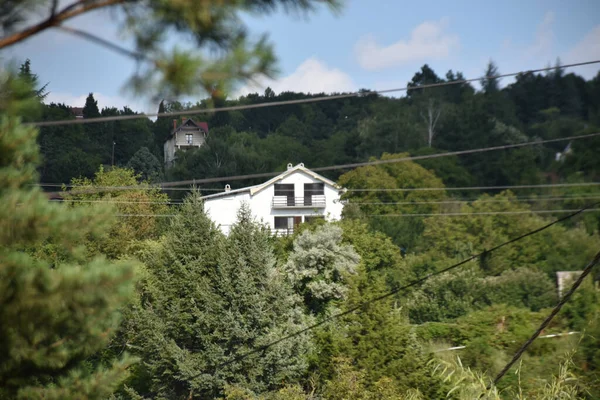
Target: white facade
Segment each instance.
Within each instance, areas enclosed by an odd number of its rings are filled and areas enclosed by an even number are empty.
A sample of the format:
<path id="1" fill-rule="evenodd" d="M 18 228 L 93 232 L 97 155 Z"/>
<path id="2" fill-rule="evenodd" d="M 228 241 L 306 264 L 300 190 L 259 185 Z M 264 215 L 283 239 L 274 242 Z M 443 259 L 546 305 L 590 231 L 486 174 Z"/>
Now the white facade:
<path id="1" fill-rule="evenodd" d="M 307 169 L 301 164 L 294 167 L 289 163 L 287 171 L 263 184 L 255 186 L 224 192 L 204 197 L 204 206 L 207 214 L 220 228 L 227 235 L 231 226 L 235 223 L 238 211 L 244 202 L 249 205 L 252 215 L 256 220 L 265 224 L 276 234 L 285 234 L 292 233 L 295 226 L 315 217 L 324 218 L 329 221 L 340 220 L 343 206 L 340 200 L 341 189 L 334 182 Z"/>
<path id="2" fill-rule="evenodd" d="M 164 159 L 166 167 L 169 167 L 174 161 L 176 152 L 179 150 L 184 150 L 201 147 L 205 143 L 208 132 L 206 123 L 197 123 L 191 119 L 186 119 L 180 127 L 174 126 L 173 130 L 167 139 L 164 144 Z M 173 123 L 177 123 L 175 119 Z"/>

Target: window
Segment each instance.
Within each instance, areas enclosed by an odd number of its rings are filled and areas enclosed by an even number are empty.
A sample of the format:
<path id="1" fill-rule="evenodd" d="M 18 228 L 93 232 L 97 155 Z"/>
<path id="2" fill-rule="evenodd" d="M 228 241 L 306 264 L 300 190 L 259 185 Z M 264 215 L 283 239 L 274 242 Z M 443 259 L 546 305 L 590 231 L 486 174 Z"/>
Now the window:
<path id="1" fill-rule="evenodd" d="M 292 229 L 296 227 L 302 223 L 302 216 L 287 216 L 283 217 L 274 217 L 274 228 L 280 230 L 287 230 L 292 231 Z"/>
<path id="2" fill-rule="evenodd" d="M 193 142 L 193 134 L 187 134 L 185 135 L 186 139 L 186 143 L 188 144 L 192 144 Z"/>
<path id="3" fill-rule="evenodd" d="M 274 187 L 274 195 L 277 196 L 283 196 L 287 197 L 287 206 L 294 206 L 295 204 L 295 199 L 294 184 L 275 184 Z"/>
<path id="4" fill-rule="evenodd" d="M 294 195 L 294 184 L 275 184 L 274 186 L 275 196 L 280 196 L 293 197 Z"/>
<path id="5" fill-rule="evenodd" d="M 275 229 L 288 229 L 288 217 L 274 217 L 274 225 Z"/>
<path id="6" fill-rule="evenodd" d="M 324 183 L 304 183 L 304 205 L 308 206 L 313 205 L 313 201 L 312 196 L 324 196 Z"/>
<path id="7" fill-rule="evenodd" d="M 305 184 L 304 185 L 304 190 L 305 196 L 312 195 L 324 195 L 324 183 L 307 183 Z"/>

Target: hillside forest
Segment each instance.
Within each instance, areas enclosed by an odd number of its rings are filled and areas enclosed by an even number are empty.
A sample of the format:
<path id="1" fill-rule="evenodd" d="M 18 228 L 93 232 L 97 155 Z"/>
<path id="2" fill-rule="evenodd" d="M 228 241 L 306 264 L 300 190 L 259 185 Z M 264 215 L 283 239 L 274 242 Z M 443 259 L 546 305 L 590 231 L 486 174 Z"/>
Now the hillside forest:
<path id="1" fill-rule="evenodd" d="M 522 73 L 507 85 L 493 77 L 501 72 L 493 62 L 481 67 L 484 78 L 477 86 L 463 83 L 424 89 L 423 85 L 464 80 L 460 71 L 437 72 L 429 64 L 416 71 L 405 94 L 390 98 L 363 89 L 360 96 L 301 104 L 189 115 L 209 125 L 207 144 L 196 150 L 179 152 L 173 166 L 165 170 L 162 146 L 173 125 L 173 117 L 36 127 L 27 122 L 74 119 L 72 105 L 46 103 L 51 86 L 39 80 L 28 60 L 11 80 L 11 103 L 0 98 L 0 200 L 0 398 L 41 399 L 223 399 L 234 400 L 399 399 L 600 399 L 600 269 L 596 268 L 520 360 L 495 386 L 490 383 L 560 300 L 557 271 L 582 271 L 600 249 L 598 206 L 489 253 L 496 246 L 600 200 L 600 135 L 515 148 L 339 169 L 322 173 L 347 189 L 342 220 L 303 224 L 289 236 L 275 237 L 243 206 L 228 237 L 203 212 L 202 195 L 222 189 L 228 182 L 235 188 L 262 182 L 250 179 L 165 190 L 154 183 L 283 171 L 288 163 L 304 163 L 308 168 L 436 154 L 600 133 L 600 73 L 590 81 L 557 65 L 546 73 Z M 159 113 L 321 97 L 326 95 L 267 90 L 233 99 L 212 97 L 194 103 L 160 102 Z M 91 92 L 83 108 L 83 118 L 137 114 L 133 109 L 100 108 Z M 444 274 L 435 273 L 476 254 L 482 254 Z"/>

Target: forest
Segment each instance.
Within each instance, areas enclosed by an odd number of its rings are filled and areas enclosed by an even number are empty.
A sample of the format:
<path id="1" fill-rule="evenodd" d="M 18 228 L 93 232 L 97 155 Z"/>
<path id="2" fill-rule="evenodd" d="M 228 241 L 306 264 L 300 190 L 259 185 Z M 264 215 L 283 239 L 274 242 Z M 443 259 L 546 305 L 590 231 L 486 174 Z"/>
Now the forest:
<path id="1" fill-rule="evenodd" d="M 493 62 L 481 67 L 484 78 L 478 86 L 463 83 L 426 89 L 419 86 L 465 79 L 459 71 L 440 75 L 428 64 L 415 73 L 405 97 L 380 96 L 364 89 L 361 96 L 310 103 L 194 115 L 210 125 L 206 145 L 194 151 L 179 152 L 172 168 L 163 169 L 162 145 L 174 122 L 166 117 L 35 128 L 27 122 L 75 119 L 69 104 L 46 104 L 45 96 L 52 88 L 39 80 L 28 60 L 15 75 L 3 81 L 10 99 L 1 98 L 0 151 L 0 255 L 0 398 L 43 399 L 334 399 L 600 399 L 600 297 L 597 267 L 515 366 L 494 386 L 491 381 L 558 303 L 557 271 L 582 271 L 600 249 L 600 214 L 593 204 L 589 210 L 492 252 L 487 251 L 599 200 L 600 136 L 488 152 L 364 166 L 324 173 L 348 190 L 342 220 L 304 224 L 287 237 L 275 237 L 243 207 L 230 234 L 225 237 L 203 211 L 202 192 L 223 188 L 225 182 L 177 191 L 164 190 L 154 183 L 281 171 L 290 163 L 314 167 L 433 154 L 600 133 L 600 74 L 589 81 L 556 65 L 546 73 L 524 73 L 504 87 Z M 160 102 L 160 113 L 318 97 L 326 95 L 266 91 L 237 98 L 213 97 L 194 103 Z M 83 118 L 136 114 L 132 109 L 100 108 L 91 93 L 83 109 Z M 253 180 L 227 182 L 238 188 L 258 182 Z M 61 198 L 49 202 L 47 192 L 61 190 Z M 438 272 L 466 259 L 471 260 L 445 273 Z"/>

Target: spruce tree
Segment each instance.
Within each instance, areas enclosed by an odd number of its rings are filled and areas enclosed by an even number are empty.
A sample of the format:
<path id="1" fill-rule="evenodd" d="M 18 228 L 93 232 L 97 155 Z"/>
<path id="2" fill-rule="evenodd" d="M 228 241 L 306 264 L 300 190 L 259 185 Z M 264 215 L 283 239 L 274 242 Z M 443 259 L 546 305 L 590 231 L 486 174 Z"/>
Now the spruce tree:
<path id="1" fill-rule="evenodd" d="M 89 93 L 88 98 L 87 96 L 86 101 L 82 113 L 83 111 L 83 117 L 86 118 L 93 118 L 100 117 L 100 111 L 98 107 L 98 103 L 95 99 L 93 95 L 93 93 Z"/>
<path id="2" fill-rule="evenodd" d="M 146 277 L 143 284 L 141 301 L 131 312 L 131 342 L 143 360 L 136 375 L 140 377 L 149 376 L 147 380 L 132 381 L 131 386 L 140 393 L 158 398 L 214 398 L 222 395 L 226 386 L 233 385 L 257 392 L 273 389 L 300 376 L 305 368 L 304 354 L 308 351 L 308 338 L 298 337 L 242 359 L 235 358 L 301 328 L 306 322 L 298 301 L 276 268 L 268 232 L 251 219 L 248 208 L 241 209 L 236 225 L 232 227 L 229 237 L 225 238 L 214 224 L 204 213 L 202 203 L 197 193 L 186 198 L 179 215 L 174 218 L 158 251 L 151 252 L 145 259 L 147 266 Z"/>
<path id="3" fill-rule="evenodd" d="M 93 210 L 89 209 L 69 210 L 62 204 L 50 203 L 42 191 L 34 185 L 37 180 L 36 168 L 39 160 L 35 129 L 21 125 L 18 118 L 5 114 L 0 116 L 0 224 L 0 398 L 44 399 L 107 398 L 126 376 L 131 359 L 109 360 L 102 366 L 84 361 L 106 346 L 120 321 L 119 310 L 129 298 L 133 290 L 133 265 L 129 263 L 110 263 L 102 257 L 86 260 L 77 244 L 81 236 L 93 237 L 103 232 L 111 223 L 110 209 Z M 47 257 L 35 257 L 35 250 L 50 241 L 65 257 L 51 260 Z"/>

